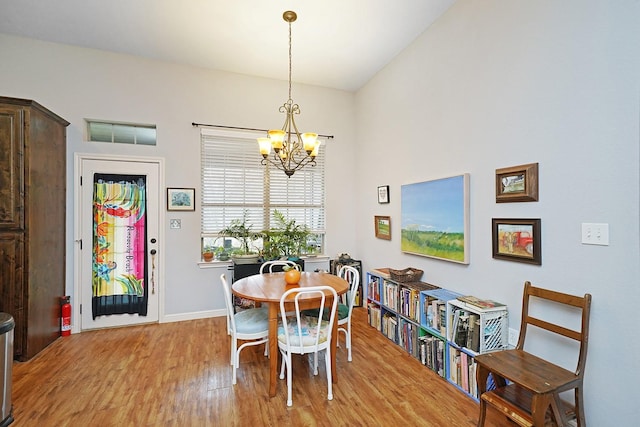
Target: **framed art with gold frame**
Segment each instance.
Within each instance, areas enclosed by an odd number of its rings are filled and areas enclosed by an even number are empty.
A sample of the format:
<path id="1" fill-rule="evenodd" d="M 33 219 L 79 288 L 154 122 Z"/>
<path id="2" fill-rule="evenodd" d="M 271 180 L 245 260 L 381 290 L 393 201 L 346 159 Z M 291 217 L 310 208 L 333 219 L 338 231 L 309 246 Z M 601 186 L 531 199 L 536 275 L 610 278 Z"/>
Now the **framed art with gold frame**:
<path id="1" fill-rule="evenodd" d="M 380 239 L 391 240 L 391 233 L 390 216 L 374 216 L 375 230 L 375 236 Z"/>

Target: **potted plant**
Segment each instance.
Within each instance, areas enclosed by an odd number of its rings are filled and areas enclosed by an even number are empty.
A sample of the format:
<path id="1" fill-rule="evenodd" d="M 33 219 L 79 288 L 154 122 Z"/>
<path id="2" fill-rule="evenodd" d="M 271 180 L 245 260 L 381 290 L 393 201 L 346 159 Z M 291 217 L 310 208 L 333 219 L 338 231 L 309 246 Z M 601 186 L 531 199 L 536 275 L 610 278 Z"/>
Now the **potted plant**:
<path id="1" fill-rule="evenodd" d="M 215 250 L 215 255 L 217 260 L 224 261 L 225 261 L 229 260 L 230 256 L 226 249 L 222 246 L 218 246 Z"/>
<path id="2" fill-rule="evenodd" d="M 231 221 L 230 225 L 219 232 L 222 236 L 236 239 L 240 243 L 240 247 L 231 251 L 231 259 L 237 264 L 247 264 L 257 262 L 259 256 L 258 252 L 254 250 L 253 242 L 261 238 L 262 234 L 251 230 L 251 224 L 247 223 L 246 215 L 242 220 L 238 219 Z"/>
<path id="3" fill-rule="evenodd" d="M 213 247 L 206 245 L 208 246 L 204 246 L 202 253 L 202 257 L 205 262 L 209 262 L 213 260 L 215 251 Z"/>
<path id="4" fill-rule="evenodd" d="M 273 215 L 275 226 L 263 232 L 264 244 L 263 254 L 266 259 L 274 259 L 285 258 L 295 260 L 302 254 L 308 252 L 313 248 L 307 243 L 311 233 L 306 225 L 297 224 L 295 219 L 287 220 L 285 216 L 277 210 L 274 210 Z"/>

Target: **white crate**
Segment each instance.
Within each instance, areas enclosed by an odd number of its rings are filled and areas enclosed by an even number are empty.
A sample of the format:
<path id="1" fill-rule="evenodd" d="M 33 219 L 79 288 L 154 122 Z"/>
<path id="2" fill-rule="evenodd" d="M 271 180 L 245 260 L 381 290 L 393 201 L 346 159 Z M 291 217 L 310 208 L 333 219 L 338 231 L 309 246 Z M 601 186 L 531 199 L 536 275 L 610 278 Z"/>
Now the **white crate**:
<path id="1" fill-rule="evenodd" d="M 508 311 L 506 306 L 502 306 L 482 309 L 456 299 L 447 301 L 447 340 L 474 353 L 484 353 L 508 348 Z M 456 337 L 455 335 L 457 331 L 453 330 L 456 310 L 459 312 L 458 319 L 465 316 L 461 313 L 472 313 L 479 316 L 479 324 L 473 326 L 475 327 L 479 326 L 479 345 L 477 349 L 471 348 L 466 343 L 456 342 Z"/>

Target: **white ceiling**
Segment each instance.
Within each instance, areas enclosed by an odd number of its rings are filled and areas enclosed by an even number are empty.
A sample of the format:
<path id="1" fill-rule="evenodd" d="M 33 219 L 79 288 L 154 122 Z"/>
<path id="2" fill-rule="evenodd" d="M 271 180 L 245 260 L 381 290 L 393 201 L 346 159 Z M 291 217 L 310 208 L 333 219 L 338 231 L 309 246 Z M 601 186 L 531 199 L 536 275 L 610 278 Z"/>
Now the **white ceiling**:
<path id="1" fill-rule="evenodd" d="M 288 80 L 288 25 L 282 18 L 283 11 L 294 10 L 299 18 L 292 24 L 293 52 L 293 81 L 355 92 L 432 24 L 456 0 L 61 0 L 0 0 L 0 32 L 48 41 L 136 55 L 190 65 L 282 80 Z"/>

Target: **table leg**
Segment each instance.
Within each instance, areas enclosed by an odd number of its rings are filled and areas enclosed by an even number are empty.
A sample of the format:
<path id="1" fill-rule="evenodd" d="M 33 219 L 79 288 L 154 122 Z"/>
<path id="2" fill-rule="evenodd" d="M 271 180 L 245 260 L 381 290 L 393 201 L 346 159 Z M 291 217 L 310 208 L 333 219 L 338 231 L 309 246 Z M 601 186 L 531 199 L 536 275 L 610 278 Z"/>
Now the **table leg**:
<path id="1" fill-rule="evenodd" d="M 270 378 L 269 385 L 269 396 L 273 398 L 276 394 L 279 351 L 277 343 L 278 306 L 276 303 L 269 303 L 269 370 L 270 368 L 269 377 Z"/>

